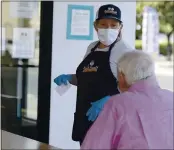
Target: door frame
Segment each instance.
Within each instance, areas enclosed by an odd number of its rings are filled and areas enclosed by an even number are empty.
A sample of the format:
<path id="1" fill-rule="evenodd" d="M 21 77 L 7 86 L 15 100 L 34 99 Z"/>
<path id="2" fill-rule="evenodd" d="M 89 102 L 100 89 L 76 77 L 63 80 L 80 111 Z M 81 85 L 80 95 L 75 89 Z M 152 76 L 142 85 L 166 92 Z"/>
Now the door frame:
<path id="1" fill-rule="evenodd" d="M 53 1 L 41 1 L 41 8 L 40 15 L 41 13 L 40 24 L 40 44 L 39 49 L 40 47 L 39 66 L 39 70 L 38 89 L 38 107 L 37 126 L 37 132 L 38 130 L 37 140 L 41 142 L 48 143 L 49 143 L 49 127 L 50 121 L 49 123 L 50 117 L 50 103 L 51 99 L 50 95 L 51 89 L 51 80 L 52 52 L 52 43 L 53 23 Z"/>

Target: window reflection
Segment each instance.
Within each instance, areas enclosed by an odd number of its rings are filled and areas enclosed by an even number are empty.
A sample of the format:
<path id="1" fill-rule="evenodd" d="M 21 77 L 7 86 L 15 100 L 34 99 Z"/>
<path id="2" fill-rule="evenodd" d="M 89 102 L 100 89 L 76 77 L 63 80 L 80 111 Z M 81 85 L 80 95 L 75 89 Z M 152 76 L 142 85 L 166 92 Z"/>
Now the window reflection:
<path id="1" fill-rule="evenodd" d="M 2 129 L 15 133 L 19 134 L 23 134 L 25 136 L 36 136 L 37 132 L 31 134 L 31 131 L 36 131 L 37 110 L 38 102 L 38 79 L 39 71 L 38 73 L 39 61 L 39 42 L 40 36 L 39 38 L 40 26 L 40 2 L 35 2 L 38 4 L 39 8 L 37 12 L 33 18 L 29 19 L 25 18 L 11 17 L 10 13 L 11 9 L 10 5 L 10 1 L 6 2 L 2 2 L 2 27 L 5 28 L 5 35 L 6 47 L 5 51 L 1 52 L 1 96 L 2 104 L 1 111 L 3 108 L 2 115 Z M 14 28 L 34 28 L 36 32 L 35 35 L 35 56 L 31 59 L 16 59 L 12 58 L 12 47 L 14 43 L 13 38 Z"/>

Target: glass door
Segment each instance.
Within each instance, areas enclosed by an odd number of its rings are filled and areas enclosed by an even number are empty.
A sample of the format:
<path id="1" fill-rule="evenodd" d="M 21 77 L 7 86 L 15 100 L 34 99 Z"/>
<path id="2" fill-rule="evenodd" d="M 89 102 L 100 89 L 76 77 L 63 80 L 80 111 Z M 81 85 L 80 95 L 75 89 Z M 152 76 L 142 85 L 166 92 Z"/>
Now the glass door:
<path id="1" fill-rule="evenodd" d="M 24 136 L 37 140 L 48 143 L 49 125 L 49 121 L 50 85 L 51 64 L 52 26 L 52 20 L 53 2 L 48 2 L 6 1 L 1 2 L 2 13 L 1 34 L 1 95 L 2 129 L 10 132 Z M 49 39 L 46 44 L 45 41 L 48 37 Z M 47 26 L 47 31 L 43 32 L 46 28 Z M 48 85 L 43 87 L 46 83 Z M 43 115 L 43 109 L 45 113 Z"/>

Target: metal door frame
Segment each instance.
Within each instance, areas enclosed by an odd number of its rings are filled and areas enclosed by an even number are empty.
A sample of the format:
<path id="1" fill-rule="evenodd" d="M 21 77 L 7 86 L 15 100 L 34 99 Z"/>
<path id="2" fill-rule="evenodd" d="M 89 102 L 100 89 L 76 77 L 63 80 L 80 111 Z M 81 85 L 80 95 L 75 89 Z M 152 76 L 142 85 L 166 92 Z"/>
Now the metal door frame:
<path id="1" fill-rule="evenodd" d="M 40 32 L 40 47 L 39 45 L 40 50 L 39 63 L 39 70 L 38 89 L 38 110 L 37 123 L 37 127 L 38 135 L 37 140 L 41 142 L 48 143 L 49 143 L 49 127 L 50 121 L 49 123 L 50 117 L 50 105 L 51 79 L 51 68 L 52 58 L 52 43 L 53 23 L 53 1 L 43 1 L 42 0 L 41 5 Z"/>

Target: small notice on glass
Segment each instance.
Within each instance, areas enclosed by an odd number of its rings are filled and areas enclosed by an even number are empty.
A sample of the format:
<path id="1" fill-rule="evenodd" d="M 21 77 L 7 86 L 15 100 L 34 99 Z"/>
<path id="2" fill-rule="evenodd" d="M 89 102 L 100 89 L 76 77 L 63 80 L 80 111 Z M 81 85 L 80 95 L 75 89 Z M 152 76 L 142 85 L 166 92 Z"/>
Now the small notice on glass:
<path id="1" fill-rule="evenodd" d="M 31 28 L 14 28 L 13 33 L 13 39 L 12 56 L 13 58 L 28 59 L 32 58 L 34 57 L 35 47 L 35 29 Z"/>
<path id="2" fill-rule="evenodd" d="M 0 34 L 0 45 L 1 51 L 5 51 L 6 45 L 5 32 L 5 28 L 1 27 Z"/>
<path id="3" fill-rule="evenodd" d="M 30 19 L 34 17 L 34 14 L 35 16 L 38 12 L 38 2 L 36 1 L 37 2 L 27 1 L 13 1 L 11 0 L 10 5 L 10 15 L 11 17 L 24 18 L 28 18 Z"/>

